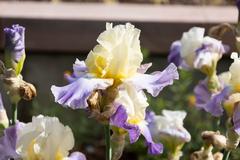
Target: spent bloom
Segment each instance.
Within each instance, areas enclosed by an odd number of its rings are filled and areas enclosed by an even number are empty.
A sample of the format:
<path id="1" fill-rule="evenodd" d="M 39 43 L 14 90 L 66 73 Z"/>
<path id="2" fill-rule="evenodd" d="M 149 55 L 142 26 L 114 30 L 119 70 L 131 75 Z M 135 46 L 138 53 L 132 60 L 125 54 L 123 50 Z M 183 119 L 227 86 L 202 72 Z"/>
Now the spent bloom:
<path id="1" fill-rule="evenodd" d="M 172 43 L 170 50 L 170 53 L 168 57 L 168 61 L 173 63 L 183 68 L 193 68 L 201 70 L 204 73 L 210 76 L 215 72 L 216 66 L 216 65 L 218 61 L 227 50 L 226 46 L 223 45 L 222 42 L 216 39 L 206 36 L 204 37 L 205 28 L 196 27 L 192 27 L 188 32 L 184 32 L 181 39 Z"/>
<path id="2" fill-rule="evenodd" d="M 74 146 L 74 138 L 71 129 L 67 126 L 65 126 L 59 122 L 58 118 L 54 117 L 45 117 L 40 115 L 36 117 L 33 117 L 32 122 L 28 123 L 20 123 L 20 122 L 15 125 L 8 128 L 4 131 L 4 135 L 0 139 L 0 160 L 4 160 L 14 158 L 12 159 L 35 160 L 69 160 L 86 160 L 85 156 L 79 152 L 74 152 L 68 158 L 69 152 Z"/>
<path id="3" fill-rule="evenodd" d="M 26 55 L 25 54 L 25 28 L 21 26 L 17 25 L 12 25 L 12 27 L 10 28 L 4 28 L 5 36 L 5 64 L 7 68 L 11 68 L 14 69 L 17 75 L 21 73 Z"/>
<path id="4" fill-rule="evenodd" d="M 140 30 L 136 28 L 131 24 L 119 25 L 113 27 L 111 23 L 107 23 L 105 31 L 101 33 L 97 39 L 98 44 L 94 48 L 88 55 L 85 61 L 76 60 L 73 66 L 73 74 L 65 74 L 65 78 L 69 81 L 68 85 L 62 87 L 52 86 L 51 89 L 56 101 L 60 104 L 75 109 L 83 109 L 90 110 L 95 117 L 101 117 L 98 119 L 105 119 L 113 126 L 123 129 L 129 133 L 130 141 L 132 143 L 136 141 L 141 134 L 146 138 L 149 149 L 149 153 L 157 154 L 162 152 L 162 144 L 154 144 L 145 120 L 145 113 L 148 106 L 147 99 L 144 92 L 144 89 L 153 96 L 157 96 L 164 87 L 173 84 L 173 80 L 178 79 L 177 67 L 173 64 L 170 64 L 166 69 L 161 72 L 159 71 L 149 74 L 145 73 L 151 65 L 151 63 L 141 65 L 143 57 L 140 47 L 140 42 L 139 38 L 140 34 Z"/>

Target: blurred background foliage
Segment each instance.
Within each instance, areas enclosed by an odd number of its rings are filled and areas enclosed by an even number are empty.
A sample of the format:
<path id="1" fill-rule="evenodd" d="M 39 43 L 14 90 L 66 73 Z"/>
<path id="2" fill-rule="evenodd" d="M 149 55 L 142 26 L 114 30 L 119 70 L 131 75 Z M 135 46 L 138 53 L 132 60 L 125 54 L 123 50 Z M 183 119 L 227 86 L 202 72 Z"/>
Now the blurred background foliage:
<path id="1" fill-rule="evenodd" d="M 64 2 L 95 2 L 112 3 L 142 3 L 159 4 L 176 4 L 193 5 L 231 5 L 235 4 L 235 0 L 0 0 L 1 1 L 46 1 L 59 2 L 63 1 Z"/>

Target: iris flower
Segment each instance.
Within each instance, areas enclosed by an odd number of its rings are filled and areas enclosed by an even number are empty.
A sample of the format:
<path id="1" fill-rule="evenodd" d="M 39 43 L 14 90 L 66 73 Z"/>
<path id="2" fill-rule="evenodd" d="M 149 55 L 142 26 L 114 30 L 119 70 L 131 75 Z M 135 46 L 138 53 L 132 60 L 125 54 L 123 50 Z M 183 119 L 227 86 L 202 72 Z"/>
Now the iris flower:
<path id="1" fill-rule="evenodd" d="M 145 112 L 148 105 L 144 90 L 145 90 L 153 96 L 156 97 L 164 87 L 173 84 L 173 81 L 179 77 L 176 66 L 174 64 L 170 64 L 166 69 L 161 72 L 159 71 L 149 74 L 145 73 L 152 64 L 141 64 L 143 57 L 140 47 L 140 42 L 139 38 L 140 34 L 140 30 L 136 28 L 131 24 L 119 25 L 113 27 L 111 23 L 107 23 L 105 31 L 101 33 L 97 39 L 98 44 L 94 48 L 88 55 L 85 61 L 76 60 L 73 66 L 73 73 L 70 75 L 65 75 L 70 84 L 62 87 L 52 86 L 51 89 L 57 103 L 75 109 L 85 109 L 89 110 L 89 105 L 88 101 L 95 91 L 106 91 L 110 88 L 114 88 L 117 92 L 116 95 L 110 93 L 110 95 L 114 95 L 112 105 L 111 107 L 114 111 L 109 118 L 110 124 L 128 131 L 131 143 L 135 142 L 141 134 L 144 136 L 147 142 L 149 153 L 154 154 L 162 153 L 162 145 L 154 143 L 153 141 L 145 120 Z"/>
<path id="2" fill-rule="evenodd" d="M 170 53 L 168 57 L 168 61 L 173 63 L 178 66 L 184 68 L 189 69 L 193 68 L 201 70 L 204 74 L 210 75 L 214 72 L 216 68 L 216 64 L 223 54 L 227 52 L 228 48 L 227 46 L 223 45 L 221 41 L 215 39 L 207 36 L 204 37 L 205 28 L 196 27 L 192 27 L 188 32 L 184 32 L 181 39 L 172 43 L 170 50 Z"/>
<path id="3" fill-rule="evenodd" d="M 32 118 L 32 122 L 28 123 L 21 123 L 19 122 L 15 125 L 5 129 L 4 134 L 0 139 L 0 160 L 4 160 L 14 158 L 12 159 L 33 160 L 86 160 L 85 156 L 79 152 L 73 152 L 68 158 L 69 150 L 73 149 L 74 143 L 74 139 L 73 134 L 71 130 L 68 126 L 65 126 L 59 122 L 58 118 L 54 117 L 45 117 L 41 115 Z"/>

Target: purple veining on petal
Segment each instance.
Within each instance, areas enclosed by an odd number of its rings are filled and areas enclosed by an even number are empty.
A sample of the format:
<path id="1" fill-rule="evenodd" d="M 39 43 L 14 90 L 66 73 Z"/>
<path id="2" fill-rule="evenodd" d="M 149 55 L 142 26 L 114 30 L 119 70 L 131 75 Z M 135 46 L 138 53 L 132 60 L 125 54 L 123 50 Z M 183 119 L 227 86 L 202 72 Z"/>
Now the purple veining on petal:
<path id="1" fill-rule="evenodd" d="M 224 100 L 226 100 L 230 93 L 230 88 L 228 87 L 223 88 L 222 90 L 214 94 L 211 93 L 208 89 L 206 80 L 203 80 L 205 81 L 201 81 L 194 89 L 194 92 L 196 96 L 196 106 L 199 108 L 203 109 L 207 112 L 211 113 L 214 116 L 218 117 L 222 115 L 224 110 L 223 111 L 222 104 Z"/>
<path id="2" fill-rule="evenodd" d="M 221 41 L 215 40 L 216 39 L 210 40 L 213 38 L 208 38 L 209 40 L 203 43 L 201 47 L 196 50 L 195 53 L 198 55 L 202 53 L 213 52 L 221 54 L 223 54 L 229 51 L 229 46 L 221 43 Z"/>
<path id="3" fill-rule="evenodd" d="M 163 88 L 169 85 L 172 85 L 174 80 L 178 79 L 179 77 L 179 75 L 177 71 L 177 68 L 172 62 L 164 71 L 160 72 L 155 72 L 151 74 L 139 74 L 128 80 L 135 85 L 138 90 L 146 89 L 148 93 L 155 97 L 158 95 Z"/>
<path id="4" fill-rule="evenodd" d="M 12 27 L 10 28 L 4 28 L 5 38 L 5 46 L 8 53 L 9 51 L 12 55 L 14 59 L 14 61 L 19 62 L 24 54 L 25 54 L 25 28 L 16 24 L 17 25 L 12 25 Z"/>
<path id="5" fill-rule="evenodd" d="M 18 123 L 14 126 L 12 126 L 6 129 L 5 128 L 4 134 L 5 135 L 0 138 L 0 160 L 6 160 L 11 158 L 16 159 L 20 158 L 20 157 L 16 152 L 17 135 L 17 131 L 20 126 L 21 128 L 21 124 L 19 123 Z"/>
<path id="6" fill-rule="evenodd" d="M 140 130 L 138 126 L 129 124 L 128 122 L 127 124 L 127 119 L 128 117 L 126 111 L 122 105 L 116 105 L 117 109 L 115 113 L 111 116 L 110 120 L 110 124 L 117 127 L 122 128 L 128 131 L 130 140 L 130 143 L 133 143 L 137 141 L 141 133 L 140 134 Z"/>
<path id="7" fill-rule="evenodd" d="M 75 152 L 71 153 L 72 154 L 68 157 L 69 159 L 70 160 L 86 160 L 86 158 L 84 154 L 80 152 Z"/>
<path id="8" fill-rule="evenodd" d="M 148 153 L 154 155 L 160 154 L 163 153 L 163 145 L 160 143 L 155 143 L 152 138 L 151 134 L 148 127 L 146 126 L 141 126 L 141 132 L 144 137 L 145 137 L 148 148 Z"/>
<path id="9" fill-rule="evenodd" d="M 236 103 L 234 107 L 233 118 L 233 123 L 235 132 L 240 135 L 240 104 L 238 103 Z"/>
<path id="10" fill-rule="evenodd" d="M 105 89 L 111 85 L 112 85 L 112 81 L 107 79 L 88 78 L 82 77 L 81 77 L 76 80 L 68 85 L 61 87 L 53 86 L 52 85 L 51 90 L 55 98 L 55 102 L 65 106 L 68 106 L 73 109 L 86 108 L 88 107 L 87 101 L 89 97 L 93 92 L 94 90 L 99 89 Z"/>
<path id="11" fill-rule="evenodd" d="M 181 65 L 183 61 L 183 58 L 182 60 L 180 53 L 181 47 L 181 43 L 178 39 L 178 41 L 174 41 L 171 46 L 170 48 L 170 52 L 168 58 L 168 62 L 170 63 L 174 63 L 177 67 Z"/>
<path id="12" fill-rule="evenodd" d="M 144 74 L 152 65 L 152 63 L 147 63 L 142 65 L 141 64 L 140 68 L 137 69 L 137 72 L 140 73 Z"/>
<path id="13" fill-rule="evenodd" d="M 88 69 L 84 61 L 80 61 L 79 59 L 76 59 L 74 64 L 73 65 L 73 73 L 72 73 L 68 71 L 67 70 L 64 74 L 64 78 L 70 83 L 71 83 L 81 77 L 86 75 L 86 74 L 88 70 Z"/>

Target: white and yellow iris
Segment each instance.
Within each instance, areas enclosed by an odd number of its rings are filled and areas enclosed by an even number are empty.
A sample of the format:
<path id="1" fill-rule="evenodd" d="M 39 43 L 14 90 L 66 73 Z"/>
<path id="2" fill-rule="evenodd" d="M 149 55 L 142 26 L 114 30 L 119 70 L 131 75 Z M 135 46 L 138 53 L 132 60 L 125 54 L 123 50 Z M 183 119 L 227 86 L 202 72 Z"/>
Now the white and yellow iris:
<path id="1" fill-rule="evenodd" d="M 58 118 L 54 117 L 45 117 L 41 116 L 34 117 L 32 122 L 25 124 L 21 128 L 18 132 L 17 148 L 17 153 L 21 156 L 23 160 L 66 160 L 70 150 L 74 147 L 74 139 L 73 134 L 71 130 L 68 126 L 65 126 L 59 122 Z"/>
<path id="2" fill-rule="evenodd" d="M 95 46 L 93 50 L 89 53 L 87 58 L 85 61 L 90 73 L 94 74 L 97 78 L 111 78 L 117 81 L 121 81 L 126 78 L 133 76 L 137 71 L 143 59 L 143 56 L 140 47 L 140 42 L 139 38 L 140 34 L 140 30 L 135 28 L 132 24 L 128 23 L 124 25 L 118 25 L 113 27 L 111 23 L 106 23 L 106 30 L 100 34 L 97 40 L 99 44 Z"/>
<path id="3" fill-rule="evenodd" d="M 238 53 L 234 52 L 231 54 L 231 58 L 234 60 L 230 67 L 228 72 L 225 72 L 219 75 L 219 80 L 223 82 L 226 86 L 227 85 L 231 86 L 232 90 L 232 94 L 229 96 L 228 100 L 225 101 L 224 106 L 225 109 L 229 116 L 232 116 L 234 109 L 234 104 L 238 102 L 240 102 L 240 76 L 239 72 L 240 64 L 240 58 L 238 57 Z"/>

